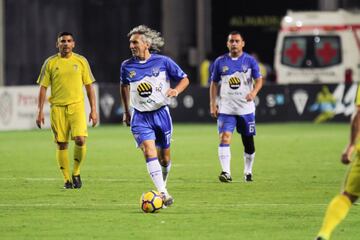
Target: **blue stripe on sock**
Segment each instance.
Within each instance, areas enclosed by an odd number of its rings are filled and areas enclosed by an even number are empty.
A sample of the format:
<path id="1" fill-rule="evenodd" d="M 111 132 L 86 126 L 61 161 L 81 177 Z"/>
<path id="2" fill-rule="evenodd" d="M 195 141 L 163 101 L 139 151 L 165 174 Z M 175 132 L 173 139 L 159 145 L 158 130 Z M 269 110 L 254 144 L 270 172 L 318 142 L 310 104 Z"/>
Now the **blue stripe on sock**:
<path id="1" fill-rule="evenodd" d="M 158 158 L 156 157 L 152 158 L 146 158 L 146 161 L 147 163 L 155 160 L 158 160 Z"/>
<path id="2" fill-rule="evenodd" d="M 227 147 L 231 145 L 229 144 L 225 144 L 221 143 L 220 142 L 219 147 Z"/>

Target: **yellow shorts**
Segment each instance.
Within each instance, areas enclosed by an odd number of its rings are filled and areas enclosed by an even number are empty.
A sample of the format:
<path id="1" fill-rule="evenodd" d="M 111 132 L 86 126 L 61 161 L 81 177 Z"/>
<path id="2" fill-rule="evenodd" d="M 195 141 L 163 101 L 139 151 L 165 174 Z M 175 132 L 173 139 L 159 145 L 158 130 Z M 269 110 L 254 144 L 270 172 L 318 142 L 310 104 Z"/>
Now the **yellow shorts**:
<path id="1" fill-rule="evenodd" d="M 86 117 L 84 102 L 80 102 L 78 103 L 72 104 L 65 106 L 51 106 L 51 116 L 50 114 L 51 121 L 51 126 L 54 136 L 56 142 L 68 142 L 70 133 L 71 133 L 71 139 L 77 136 L 88 136 L 87 130 Z"/>
<path id="2" fill-rule="evenodd" d="M 358 150 L 347 173 L 345 181 L 344 190 L 349 193 L 356 196 L 360 196 L 360 153 Z"/>

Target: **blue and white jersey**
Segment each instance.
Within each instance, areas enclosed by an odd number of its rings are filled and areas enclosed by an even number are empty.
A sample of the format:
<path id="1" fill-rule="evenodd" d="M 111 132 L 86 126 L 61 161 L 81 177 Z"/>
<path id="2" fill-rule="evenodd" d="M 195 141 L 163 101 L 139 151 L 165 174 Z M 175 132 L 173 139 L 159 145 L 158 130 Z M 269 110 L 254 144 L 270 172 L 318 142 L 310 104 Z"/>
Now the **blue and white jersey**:
<path id="1" fill-rule="evenodd" d="M 145 61 L 141 61 L 137 58 L 134 57 L 124 61 L 121 66 L 120 80 L 122 84 L 130 84 L 130 103 L 132 107 L 141 112 L 153 111 L 159 109 L 160 107 L 170 104 L 170 99 L 166 95 L 167 90 L 170 88 L 170 81 L 177 82 L 186 77 L 188 77 L 177 64 L 171 58 L 161 55 L 155 54 L 151 54 L 150 58 Z"/>
<path id="2" fill-rule="evenodd" d="M 259 71 L 259 67 L 255 59 L 244 51 L 241 56 L 237 58 L 230 57 L 229 54 L 225 54 L 217 58 L 214 63 L 211 76 L 211 80 L 219 84 L 220 88 L 219 99 L 218 98 L 219 113 L 234 115 L 243 115 L 255 112 L 255 103 L 252 101 L 248 102 L 245 96 L 253 90 L 253 80 L 262 76 Z"/>

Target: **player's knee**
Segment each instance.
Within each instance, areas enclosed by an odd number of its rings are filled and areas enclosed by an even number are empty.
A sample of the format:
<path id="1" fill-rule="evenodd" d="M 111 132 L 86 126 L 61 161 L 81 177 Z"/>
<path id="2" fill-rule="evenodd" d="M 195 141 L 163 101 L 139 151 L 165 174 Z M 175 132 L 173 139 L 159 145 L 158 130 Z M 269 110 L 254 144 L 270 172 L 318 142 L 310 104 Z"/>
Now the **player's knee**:
<path id="1" fill-rule="evenodd" d="M 57 142 L 58 148 L 60 150 L 66 150 L 68 147 L 68 143 L 66 142 Z"/>
<path id="2" fill-rule="evenodd" d="M 156 149 L 151 148 L 143 146 L 142 148 L 141 148 L 146 158 L 150 158 L 149 157 L 151 158 L 157 156 L 157 152 Z"/>
<path id="3" fill-rule="evenodd" d="M 358 200 L 358 196 L 351 194 L 345 191 L 344 193 L 343 191 L 343 195 L 344 195 L 353 203 L 354 203 Z"/>
<path id="4" fill-rule="evenodd" d="M 220 142 L 223 144 L 230 144 L 231 142 L 231 134 L 224 132 L 225 133 L 221 133 L 220 136 Z"/>
<path id="5" fill-rule="evenodd" d="M 249 154 L 253 154 L 255 152 L 255 148 L 253 136 L 244 136 L 242 137 L 244 148 L 245 153 Z"/>
<path id="6" fill-rule="evenodd" d="M 79 146 L 81 146 L 85 145 L 85 137 L 75 137 L 74 141 L 75 139 L 75 144 Z"/>
<path id="7" fill-rule="evenodd" d="M 159 161 L 162 166 L 167 166 L 169 163 L 171 158 L 170 155 L 170 151 L 168 150 L 163 150 L 159 152 L 158 157 Z"/>

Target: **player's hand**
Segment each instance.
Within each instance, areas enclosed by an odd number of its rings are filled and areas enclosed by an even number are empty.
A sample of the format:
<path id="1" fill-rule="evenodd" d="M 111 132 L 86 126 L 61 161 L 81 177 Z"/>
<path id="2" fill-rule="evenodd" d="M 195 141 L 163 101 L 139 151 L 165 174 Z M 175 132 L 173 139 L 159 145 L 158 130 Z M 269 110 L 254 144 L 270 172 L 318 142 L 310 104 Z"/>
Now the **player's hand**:
<path id="1" fill-rule="evenodd" d="M 350 144 L 351 145 L 348 145 L 344 151 L 341 156 L 341 162 L 346 165 L 350 163 L 351 163 L 351 157 L 353 152 L 355 148 L 355 146 Z"/>
<path id="2" fill-rule="evenodd" d="M 96 111 L 91 111 L 89 115 L 89 122 L 92 122 L 92 127 L 95 127 L 97 125 L 98 121 L 98 116 Z"/>
<path id="3" fill-rule="evenodd" d="M 172 88 L 168 89 L 168 91 L 166 92 L 166 96 L 169 97 L 177 97 L 179 93 L 176 89 L 173 89 Z"/>
<path id="4" fill-rule="evenodd" d="M 210 113 L 211 117 L 216 118 L 218 117 L 218 107 L 216 106 L 211 105 L 210 108 Z"/>
<path id="5" fill-rule="evenodd" d="M 41 129 L 41 124 L 44 124 L 44 114 L 41 110 L 40 112 L 39 110 L 38 115 L 36 121 L 36 125 L 39 126 L 37 127 Z"/>
<path id="6" fill-rule="evenodd" d="M 250 93 L 246 95 L 245 99 L 247 100 L 245 101 L 251 102 L 249 101 L 254 101 L 254 100 L 256 96 L 254 93 L 250 92 Z"/>
<path id="7" fill-rule="evenodd" d="M 123 115 L 123 124 L 127 126 L 130 126 L 131 116 L 129 112 L 124 112 Z"/>

